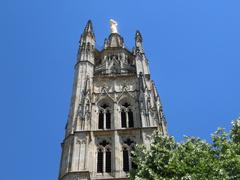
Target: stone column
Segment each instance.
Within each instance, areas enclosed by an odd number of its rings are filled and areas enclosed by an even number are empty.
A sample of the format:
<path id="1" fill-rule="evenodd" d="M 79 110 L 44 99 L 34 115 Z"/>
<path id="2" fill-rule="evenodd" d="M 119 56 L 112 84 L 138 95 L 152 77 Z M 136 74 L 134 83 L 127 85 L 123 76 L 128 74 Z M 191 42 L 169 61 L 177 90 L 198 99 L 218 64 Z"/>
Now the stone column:
<path id="1" fill-rule="evenodd" d="M 126 128 L 129 128 L 129 119 L 128 115 L 128 111 L 127 107 L 125 112 L 126 116 Z"/>
<path id="2" fill-rule="evenodd" d="M 106 109 L 104 109 L 103 112 L 103 118 L 104 116 L 103 121 L 103 127 L 104 131 L 106 128 Z"/>

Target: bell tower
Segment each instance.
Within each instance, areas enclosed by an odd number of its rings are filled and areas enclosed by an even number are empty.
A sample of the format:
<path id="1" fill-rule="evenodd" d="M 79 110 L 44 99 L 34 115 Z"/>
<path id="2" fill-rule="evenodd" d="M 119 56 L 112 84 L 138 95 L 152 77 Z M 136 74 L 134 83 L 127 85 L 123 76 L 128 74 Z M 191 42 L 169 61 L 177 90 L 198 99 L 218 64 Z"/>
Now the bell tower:
<path id="1" fill-rule="evenodd" d="M 72 95 L 69 113 L 65 131 L 65 136 L 62 145 L 62 152 L 59 177 L 59 180 L 107 179 L 129 179 L 129 171 L 136 167 L 131 160 L 131 152 L 136 144 L 144 143 L 148 146 L 150 142 L 149 136 L 153 131 L 158 129 L 163 135 L 167 135 L 166 123 L 160 99 L 154 83 L 150 77 L 150 73 L 148 64 L 148 60 L 145 55 L 143 47 L 143 39 L 141 34 L 138 30 L 135 35 L 135 46 L 131 52 L 124 45 L 124 40 L 119 33 L 117 27 L 117 22 L 111 19 L 110 24 L 111 34 L 105 39 L 103 49 L 95 49 L 95 36 L 93 30 L 92 22 L 88 21 L 79 41 L 80 44 L 76 61 Z"/>

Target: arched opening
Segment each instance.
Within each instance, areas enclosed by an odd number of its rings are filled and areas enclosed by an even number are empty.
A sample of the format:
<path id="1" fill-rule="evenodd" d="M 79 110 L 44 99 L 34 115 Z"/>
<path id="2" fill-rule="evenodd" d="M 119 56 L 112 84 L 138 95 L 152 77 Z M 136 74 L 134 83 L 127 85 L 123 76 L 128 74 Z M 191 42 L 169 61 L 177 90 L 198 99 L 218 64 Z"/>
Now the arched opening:
<path id="1" fill-rule="evenodd" d="M 132 113 L 131 109 L 128 110 L 128 115 L 129 127 L 134 127 L 133 115 L 133 111 Z"/>
<path id="2" fill-rule="evenodd" d="M 106 149 L 106 157 L 105 161 L 106 163 L 106 167 L 105 171 L 109 173 L 110 171 L 111 173 L 111 153 L 110 149 Z"/>
<path id="3" fill-rule="evenodd" d="M 106 140 L 104 139 L 98 143 L 97 161 L 97 173 L 103 173 L 105 172 L 110 173 L 112 170 L 111 166 L 112 166 L 111 148 L 111 144 Z"/>
<path id="4" fill-rule="evenodd" d="M 104 127 L 103 128 L 104 122 L 104 113 L 101 111 L 100 110 L 99 116 L 98 129 L 103 129 Z"/>
<path id="5" fill-rule="evenodd" d="M 106 129 L 111 129 L 111 114 L 109 110 L 107 110 L 106 115 Z"/>
<path id="6" fill-rule="evenodd" d="M 125 102 L 123 104 L 122 102 L 121 109 L 121 122 L 122 128 L 133 128 L 134 126 L 134 120 L 132 108 L 129 103 Z"/>
<path id="7" fill-rule="evenodd" d="M 111 111 L 109 105 L 108 105 L 104 103 L 104 105 L 103 103 L 100 107 L 99 105 L 99 114 L 98 129 L 111 129 Z"/>
<path id="8" fill-rule="evenodd" d="M 128 172 L 129 172 L 129 156 L 127 148 L 125 147 L 123 150 L 123 171 Z"/>
<path id="9" fill-rule="evenodd" d="M 132 169 L 136 169 L 136 165 L 135 164 L 132 160 L 133 155 L 131 150 L 134 150 L 134 143 L 135 145 L 134 141 L 129 138 L 128 138 L 124 140 L 123 149 L 123 170 L 124 172 L 128 172 Z"/>
<path id="10" fill-rule="evenodd" d="M 97 172 L 99 173 L 103 173 L 103 153 L 102 149 L 99 149 L 97 157 Z"/>
<path id="11" fill-rule="evenodd" d="M 121 120 L 122 128 L 126 128 L 126 114 L 124 110 L 125 109 L 122 109 L 121 114 Z"/>

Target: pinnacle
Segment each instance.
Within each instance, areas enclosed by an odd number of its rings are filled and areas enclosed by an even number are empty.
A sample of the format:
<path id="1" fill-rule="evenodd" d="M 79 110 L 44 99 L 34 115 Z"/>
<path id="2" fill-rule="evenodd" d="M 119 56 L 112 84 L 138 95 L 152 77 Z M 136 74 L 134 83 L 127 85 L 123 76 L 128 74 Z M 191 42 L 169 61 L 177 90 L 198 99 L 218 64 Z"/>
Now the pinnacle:
<path id="1" fill-rule="evenodd" d="M 135 40 L 143 41 L 142 40 L 142 36 L 139 30 L 137 30 L 135 36 Z"/>
<path id="2" fill-rule="evenodd" d="M 84 30 L 84 32 L 92 32 L 93 31 L 92 22 L 91 20 L 88 20 L 87 24 Z"/>

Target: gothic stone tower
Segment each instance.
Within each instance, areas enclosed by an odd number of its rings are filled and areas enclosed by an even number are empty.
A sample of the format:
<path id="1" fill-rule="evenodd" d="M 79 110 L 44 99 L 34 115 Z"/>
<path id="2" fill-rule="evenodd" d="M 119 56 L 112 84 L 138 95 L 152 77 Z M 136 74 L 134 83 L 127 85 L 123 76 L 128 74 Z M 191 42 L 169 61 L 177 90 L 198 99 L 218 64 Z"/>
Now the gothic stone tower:
<path id="1" fill-rule="evenodd" d="M 142 37 L 139 31 L 136 32 L 135 39 L 135 46 L 132 52 L 124 47 L 124 40 L 117 31 L 115 20 L 112 25 L 111 33 L 104 43 L 104 48 L 99 50 L 95 48 L 95 36 L 93 30 L 91 21 L 88 21 L 80 40 L 80 45 L 77 57 L 71 102 L 64 140 L 62 144 L 62 153 L 60 169 L 59 180 L 105 179 L 129 179 L 129 171 L 135 166 L 131 161 L 131 151 L 136 143 L 142 143 L 149 145 L 150 141 L 149 136 L 154 130 L 158 129 L 163 135 L 167 135 L 166 123 L 163 113 L 160 99 L 155 86 L 150 76 L 148 61 L 145 55 L 142 43 Z"/>

